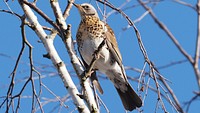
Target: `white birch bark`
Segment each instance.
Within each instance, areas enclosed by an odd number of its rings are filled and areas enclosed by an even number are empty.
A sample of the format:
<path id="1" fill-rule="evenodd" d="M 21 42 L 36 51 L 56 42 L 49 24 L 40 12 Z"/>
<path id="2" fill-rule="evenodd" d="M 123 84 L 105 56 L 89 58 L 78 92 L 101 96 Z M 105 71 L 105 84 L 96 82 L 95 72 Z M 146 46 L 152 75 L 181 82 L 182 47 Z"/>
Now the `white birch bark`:
<path id="1" fill-rule="evenodd" d="M 84 97 L 88 105 L 91 112 L 93 112 L 98 113 L 99 111 L 99 110 L 96 103 L 95 98 L 93 91 L 90 86 L 89 79 L 88 79 L 84 81 L 82 81 L 82 77 L 81 75 L 84 71 L 84 70 L 78 58 L 75 53 L 73 46 L 71 35 L 71 32 L 69 37 L 69 35 L 67 36 L 62 35 L 64 39 L 63 40 L 67 49 L 72 63 L 80 80 L 80 81 L 82 84 L 83 89 L 84 93 Z M 64 18 L 62 14 L 62 12 L 59 5 L 58 1 L 51 1 L 51 6 L 54 12 L 54 14 L 62 31 L 62 32 L 66 32 L 67 30 L 67 26 Z M 66 34 L 68 34 L 67 32 Z"/>
<path id="2" fill-rule="evenodd" d="M 65 65 L 59 56 L 53 44 L 53 38 L 49 37 L 44 31 L 42 27 L 39 23 L 36 16 L 35 15 L 31 9 L 28 5 L 24 4 L 22 0 L 18 0 L 18 1 L 22 8 L 29 22 L 34 26 L 34 30 L 37 35 L 42 41 L 46 50 L 48 53 L 52 62 L 55 66 L 64 84 L 72 98 L 74 103 L 78 109 L 80 113 L 88 113 L 90 112 L 88 108 L 85 104 L 83 100 L 77 95 L 81 94 L 78 92 L 78 90 L 72 80 L 67 70 Z"/>

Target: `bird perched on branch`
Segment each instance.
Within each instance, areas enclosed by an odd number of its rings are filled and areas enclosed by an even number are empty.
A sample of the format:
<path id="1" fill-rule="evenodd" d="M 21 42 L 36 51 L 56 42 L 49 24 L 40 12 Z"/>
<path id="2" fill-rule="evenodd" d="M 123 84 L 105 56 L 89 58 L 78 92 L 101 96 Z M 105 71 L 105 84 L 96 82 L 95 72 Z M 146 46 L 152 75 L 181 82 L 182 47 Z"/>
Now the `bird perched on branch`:
<path id="1" fill-rule="evenodd" d="M 95 52 L 103 41 L 105 41 L 105 44 L 104 44 L 99 52 L 99 56 L 94 65 L 93 69 L 94 69 L 98 70 L 106 75 L 111 80 L 115 87 L 121 99 L 125 109 L 131 111 L 137 107 L 141 107 L 142 105 L 142 101 L 133 89 L 129 83 L 126 76 L 124 68 L 122 64 L 122 59 L 116 40 L 113 30 L 105 23 L 100 20 L 97 12 L 91 4 L 85 3 L 82 4 L 73 4 L 76 6 L 79 11 L 81 18 L 81 20 L 76 36 L 78 47 L 78 49 L 82 58 L 86 64 L 88 66 L 91 62 L 94 56 Z"/>

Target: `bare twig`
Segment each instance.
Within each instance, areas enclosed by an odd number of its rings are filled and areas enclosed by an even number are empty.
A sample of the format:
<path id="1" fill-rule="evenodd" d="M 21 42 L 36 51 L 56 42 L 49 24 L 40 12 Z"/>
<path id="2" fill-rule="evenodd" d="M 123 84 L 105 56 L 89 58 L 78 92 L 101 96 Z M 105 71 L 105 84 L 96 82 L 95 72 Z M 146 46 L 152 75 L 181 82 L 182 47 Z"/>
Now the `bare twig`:
<path id="1" fill-rule="evenodd" d="M 19 98 L 17 99 L 17 103 L 16 107 L 15 112 L 19 112 L 18 111 L 20 107 L 20 103 L 22 94 L 24 90 L 27 86 L 28 83 L 31 82 L 32 88 L 32 111 L 34 111 L 34 100 L 36 99 L 38 104 L 39 104 L 41 112 L 43 112 L 43 110 L 40 104 L 40 102 L 39 95 L 37 95 L 34 83 L 33 74 L 33 72 L 37 72 L 35 73 L 39 74 L 34 68 L 33 64 L 32 51 L 32 47 L 31 45 L 26 38 L 25 33 L 25 18 L 21 18 L 22 20 L 21 28 L 22 40 L 22 48 L 19 55 L 17 60 L 16 63 L 16 64 L 13 71 L 11 75 L 12 79 L 11 78 L 11 83 L 10 83 L 6 98 L 4 102 L 2 103 L 0 107 L 4 104 L 4 103 L 6 100 L 7 105 L 6 103 L 7 108 L 6 106 L 6 112 L 9 112 L 10 108 L 10 105 L 14 105 L 14 103 L 13 103 L 15 98 Z M 15 83 L 14 85 L 15 79 L 14 79 L 15 77 L 17 68 L 19 64 L 20 59 L 23 53 L 26 46 L 30 47 L 29 48 L 29 57 L 30 69 L 30 73 L 29 77 L 24 84 L 21 89 L 19 93 L 13 96 L 12 97 L 13 93 L 12 95 L 14 89 Z M 14 108 L 13 109 L 14 111 Z"/>
<path id="2" fill-rule="evenodd" d="M 193 67 L 196 77 L 199 88 L 199 92 L 200 90 L 200 75 L 199 64 L 200 50 L 200 0 L 198 0 L 197 7 L 197 11 L 198 17 L 197 21 L 198 25 L 197 28 L 197 32 L 196 47 L 194 59 Z"/>
<path id="3" fill-rule="evenodd" d="M 191 56 L 185 51 L 176 39 L 170 31 L 164 24 L 160 22 L 152 10 L 148 7 L 140 0 L 137 1 L 140 3 L 148 12 L 149 10 L 149 13 L 154 20 L 159 26 L 161 29 L 165 31 L 165 32 L 170 38 L 182 54 L 191 62 L 193 62 L 193 60 Z"/>
<path id="4" fill-rule="evenodd" d="M 145 78 L 143 76 L 145 75 L 145 71 L 146 65 L 148 63 L 145 62 L 140 74 L 139 78 L 138 89 L 139 90 L 140 89 L 139 86 L 143 81 L 142 82 L 142 78 Z"/>
<path id="5" fill-rule="evenodd" d="M 56 98 L 60 103 L 60 104 L 66 108 L 68 108 L 68 106 L 64 104 L 64 101 L 63 101 L 52 91 L 45 85 L 42 83 L 42 86 L 49 91 L 52 95 L 56 97 Z"/>
<path id="6" fill-rule="evenodd" d="M 139 30 L 137 28 L 130 18 L 127 16 L 129 15 L 127 15 L 121 10 L 115 7 L 110 3 L 108 1 L 96 0 L 97 1 L 103 4 L 107 4 L 106 5 L 114 10 L 115 10 L 121 14 L 127 21 L 130 26 L 132 26 L 132 27 L 134 30 L 136 34 L 138 41 L 138 43 L 140 47 L 140 49 L 146 62 L 149 64 L 150 64 L 150 60 L 149 59 L 145 48 L 143 44 Z"/>
<path id="7" fill-rule="evenodd" d="M 159 26 L 169 37 L 173 42 L 178 49 L 187 59 L 193 67 L 197 80 L 198 86 L 200 90 L 200 72 L 198 68 L 199 52 L 200 44 L 199 35 L 197 39 L 196 50 L 195 55 L 195 59 L 193 59 L 191 55 L 187 53 L 179 43 L 177 39 L 175 37 L 165 25 L 161 22 L 159 20 L 151 9 L 152 8 L 150 8 L 144 4 L 145 3 L 140 0 L 137 1 L 140 3 L 148 12 L 149 10 L 149 13 L 154 20 Z M 199 13 L 197 10 L 198 14 L 199 16 Z M 199 33 L 199 30 L 198 31 Z"/>
<path id="8" fill-rule="evenodd" d="M 8 2 L 8 0 L 4 0 L 4 2 L 11 13 L 14 14 L 14 13 L 10 7 L 7 2 Z"/>
<path id="9" fill-rule="evenodd" d="M 123 17 L 124 15 L 124 18 L 128 21 L 129 25 L 133 27 L 135 31 L 138 41 L 138 43 L 140 47 L 140 49 L 143 54 L 145 61 L 146 62 L 147 62 L 150 68 L 150 76 L 153 78 L 156 85 L 157 92 L 158 96 L 158 103 L 159 101 L 161 105 L 163 110 L 165 111 L 163 112 L 167 112 L 167 111 L 164 104 L 162 99 L 160 95 L 161 95 L 161 92 L 159 87 L 159 83 L 156 76 L 156 73 L 159 73 L 150 60 L 149 61 L 148 55 L 142 42 L 140 34 L 138 30 L 130 18 L 121 10 L 116 8 L 110 3 L 106 1 L 96 0 L 99 2 L 103 4 L 105 4 L 111 8 L 122 14 Z M 149 11 L 150 15 L 152 13 L 150 9 L 146 10 Z M 188 54 L 184 53 L 187 55 L 188 55 L 188 56 L 192 61 L 192 59 Z M 184 52 L 185 52 L 181 47 L 179 48 Z M 142 5 L 143 2 L 139 0 L 139 1 Z"/>
<path id="10" fill-rule="evenodd" d="M 156 76 L 156 71 L 152 63 L 150 67 L 151 68 L 153 69 L 150 69 L 150 76 L 152 76 L 154 80 L 156 86 L 158 98 L 158 102 L 160 102 L 163 110 L 164 110 L 165 113 L 169 113 L 168 112 L 165 107 L 164 103 L 161 96 L 161 92 L 159 86 L 160 86 Z"/>
<path id="11" fill-rule="evenodd" d="M 25 0 L 20 1 L 27 5 L 35 11 L 41 16 L 44 18 L 42 19 L 44 19 L 50 24 L 57 30 L 59 31 L 59 28 L 57 24 L 55 24 L 53 20 L 52 20 L 44 13 L 33 3 L 31 3 Z"/>
<path id="12" fill-rule="evenodd" d="M 177 3 L 191 8 L 196 11 L 197 10 L 196 7 L 191 4 L 188 3 L 181 0 L 172 0 L 172 1 Z"/>
<path id="13" fill-rule="evenodd" d="M 200 97 L 200 92 L 193 92 L 195 93 L 195 97 L 194 95 L 188 102 L 185 102 L 185 106 L 187 106 L 186 111 L 188 113 L 189 109 L 191 104 Z"/>
<path id="14" fill-rule="evenodd" d="M 10 106 L 13 102 L 13 99 L 9 99 L 12 97 L 15 84 L 15 80 L 16 72 L 17 69 L 21 58 L 23 53 L 24 53 L 25 48 L 25 44 L 26 45 L 24 41 L 24 37 L 22 38 L 23 42 L 22 40 L 22 46 L 17 59 L 13 70 L 10 76 L 11 78 L 10 84 L 8 90 L 7 89 L 7 94 L 6 98 L 2 103 L 0 106 L 0 109 L 4 104 L 6 101 L 6 112 L 8 112 L 10 108 Z M 19 101 L 18 102 L 19 104 Z"/>
<path id="15" fill-rule="evenodd" d="M 32 86 L 32 96 L 33 94 L 32 98 L 32 112 L 36 110 L 33 108 L 35 108 L 34 104 L 33 106 L 34 102 L 35 99 L 33 98 L 36 98 L 37 102 L 39 105 L 41 109 L 40 109 L 42 113 L 44 113 L 43 109 L 42 108 L 40 102 L 41 104 L 39 97 L 36 92 L 34 81 L 33 76 L 33 72 L 37 72 L 37 75 L 38 73 L 40 77 L 40 74 L 36 71 L 38 70 L 35 70 L 33 63 L 32 52 L 32 48 L 33 48 L 31 44 L 26 40 L 25 31 L 24 25 L 25 25 L 24 21 L 25 21 L 24 19 L 23 24 L 21 27 L 22 27 L 21 33 L 22 31 L 22 36 L 24 40 L 24 41 L 29 48 L 29 55 L 30 69 L 30 76 L 28 80 L 27 81 L 31 80 L 30 81 Z M 40 91 L 41 93 L 41 89 L 40 87 Z M 41 84 L 41 81 L 40 82 Z"/>
<path id="16" fill-rule="evenodd" d="M 164 85 L 172 97 L 175 103 L 175 106 L 174 106 L 179 112 L 184 113 L 184 112 L 177 97 L 176 96 L 173 91 L 167 83 L 163 78 L 164 77 L 159 76 L 159 79 Z M 171 104 L 173 105 L 172 102 Z"/>
<path id="17" fill-rule="evenodd" d="M 160 70 L 163 69 L 174 66 L 180 64 L 188 62 L 188 60 L 186 59 L 182 60 L 180 60 L 172 62 L 169 63 L 161 66 L 159 66 L 156 68 Z"/>
<path id="18" fill-rule="evenodd" d="M 88 70 L 87 68 L 84 76 L 82 79 L 84 80 L 90 76 L 93 68 L 95 64 L 95 63 L 99 58 L 100 52 L 105 44 L 106 43 L 106 39 L 104 39 L 100 44 L 98 47 L 98 49 L 94 52 L 92 61 L 91 62 L 88 68 Z"/>
<path id="19" fill-rule="evenodd" d="M 68 0 L 68 3 L 64 11 L 63 16 L 65 20 L 69 15 L 69 13 L 73 5 L 72 2 L 73 4 L 75 0 Z"/>
<path id="20" fill-rule="evenodd" d="M 0 12 L 4 12 L 9 14 L 14 15 L 19 19 L 22 19 L 22 16 L 14 12 L 12 12 L 8 10 L 6 10 L 0 9 Z"/>
<path id="21" fill-rule="evenodd" d="M 111 15 L 113 15 L 111 14 L 118 12 L 115 10 L 113 10 L 107 13 L 108 14 L 103 14 L 104 18 L 103 21 L 107 21 L 104 19 L 106 19 Z M 120 5 L 117 9 L 121 9 L 131 1 L 132 0 L 126 0 L 125 2 Z M 104 7 L 105 7 L 105 6 L 104 5 Z"/>

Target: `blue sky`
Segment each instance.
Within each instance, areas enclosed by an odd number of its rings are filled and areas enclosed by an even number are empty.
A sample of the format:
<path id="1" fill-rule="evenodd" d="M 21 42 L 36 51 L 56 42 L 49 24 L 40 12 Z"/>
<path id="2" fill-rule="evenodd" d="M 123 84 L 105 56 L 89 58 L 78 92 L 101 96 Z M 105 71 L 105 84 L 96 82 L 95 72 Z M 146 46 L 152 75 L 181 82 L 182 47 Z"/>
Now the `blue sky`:
<path id="1" fill-rule="evenodd" d="M 193 56 L 194 55 L 197 26 L 197 14 L 193 9 L 176 3 L 171 0 L 165 0 L 155 6 L 153 10 L 160 21 L 161 21 L 166 25 L 186 51 Z M 10 80 L 9 76 L 11 73 L 14 67 L 16 59 L 21 48 L 20 20 L 12 15 L 4 13 L 0 13 L 0 32 L 1 36 L 0 47 L 0 73 L 1 77 L 0 82 L 0 96 L 5 96 Z M 145 47 L 150 59 L 157 67 L 181 60 L 185 60 L 185 58 L 178 50 L 165 33 L 155 23 L 149 15 L 147 15 L 138 23 L 136 25 L 140 32 Z M 132 28 L 123 31 L 122 28 L 126 27 L 128 23 L 120 14 L 115 13 L 107 18 L 107 22 L 111 27 L 114 30 L 119 46 L 123 59 L 124 66 L 130 66 L 136 68 L 142 69 L 144 64 L 144 60 L 141 52 L 134 32 Z M 192 68 L 188 61 L 184 63 L 179 64 L 163 69 L 158 70 L 164 77 L 170 80 L 168 83 L 173 90 L 182 105 L 194 96 L 193 92 L 198 90 L 195 76 Z M 30 28 L 26 27 L 26 32 L 27 38 L 34 48 L 33 49 L 33 58 L 35 67 L 40 71 L 43 76 L 42 82 L 57 95 L 61 97 L 67 95 L 66 89 L 63 86 L 62 82 L 53 66 L 51 61 L 42 57 L 46 52 L 42 44 L 37 42 L 39 39 Z M 111 113 L 118 112 L 124 112 L 121 102 L 111 82 L 104 79 L 100 79 L 104 92 L 104 94 L 100 96 L 110 111 Z M 27 46 L 19 65 L 16 76 L 16 86 L 14 92 L 15 95 L 19 92 L 24 83 L 24 79 L 29 76 L 28 48 Z M 54 44 L 61 58 L 67 65 L 67 69 L 72 72 L 72 78 L 78 86 L 79 82 L 74 73 L 66 50 L 60 38 L 58 36 L 55 40 Z M 157 95 L 153 91 L 149 90 L 143 107 L 141 108 L 145 113 L 154 112 L 156 108 Z M 67 23 L 72 25 L 72 33 L 74 40 L 75 38 L 76 32 L 80 19 L 77 8 L 73 7 L 69 17 L 66 21 Z M 141 6 L 138 6 L 125 11 L 125 12 L 133 21 L 140 17 L 145 11 Z M 38 1 L 37 6 L 50 17 L 55 20 L 49 3 Z M 31 98 L 22 98 L 20 113 L 26 113 L 31 111 Z M 22 15 L 22 11 L 17 1 L 9 1 L 8 4 L 13 11 Z M 71 99 L 64 103 L 70 107 L 68 108 L 61 108 L 61 113 L 73 111 L 75 109 Z M 60 102 L 53 102 L 44 106 L 44 110 L 47 112 L 51 111 Z M 55 98 L 49 91 L 42 86 L 42 97 Z M 199 101 L 195 101 L 191 106 L 189 113 L 194 113 L 200 109 L 198 109 Z M 29 83 L 22 96 L 31 96 L 31 86 Z M 141 74 L 130 70 L 126 74 L 131 77 L 137 77 Z M 170 113 L 175 113 L 175 110 L 164 100 L 166 108 Z M 116 7 L 120 6 L 124 1 L 118 1 L 110 0 Z M 139 3 L 133 0 L 125 6 L 125 8 Z M 42 25 L 51 26 L 38 16 L 39 21 Z M 8 9 L 4 3 L 0 0 L 0 9 Z M 59 2 L 63 11 L 67 3 L 65 2 Z M 195 6 L 197 0 L 190 0 L 189 3 Z M 137 83 L 130 81 L 135 90 L 137 87 Z M 151 86 L 155 87 L 154 81 L 151 78 L 150 83 Z M 158 113 L 162 113 L 161 105 L 156 112 Z M 76 3 L 83 3 L 89 1 L 83 1 L 77 0 Z M 39 88 L 38 80 L 35 80 L 36 87 Z M 107 7 L 106 9 L 107 13 L 111 11 L 111 9 Z M 101 107 L 102 112 L 105 112 L 105 108 Z M 145 92 L 140 92 L 144 98 Z M 5 107 L 0 110 L 3 113 L 5 109 Z M 91 3 L 96 6 L 96 4 L 93 0 Z M 55 113 L 59 111 L 59 109 L 55 109 Z M 3 98 L 0 98 L 0 102 L 2 102 Z M 146 71 L 149 70 L 147 66 Z M 100 15 L 100 16 L 102 20 L 102 15 Z M 148 77 L 145 78 L 147 81 Z M 136 113 L 137 111 L 132 112 Z"/>

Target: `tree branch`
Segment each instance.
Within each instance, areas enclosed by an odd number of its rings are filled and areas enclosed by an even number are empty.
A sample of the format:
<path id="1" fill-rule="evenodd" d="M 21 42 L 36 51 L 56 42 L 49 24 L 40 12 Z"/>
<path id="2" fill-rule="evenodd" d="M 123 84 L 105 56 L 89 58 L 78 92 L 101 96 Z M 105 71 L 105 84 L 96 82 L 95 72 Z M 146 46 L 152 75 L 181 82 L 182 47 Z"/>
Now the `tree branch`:
<path id="1" fill-rule="evenodd" d="M 174 0 L 172 1 L 180 4 L 191 8 L 196 11 L 197 10 L 196 7 L 193 6 L 193 5 L 183 1 L 179 0 Z"/>
<path id="2" fill-rule="evenodd" d="M 146 51 L 142 41 L 141 38 L 139 30 L 138 30 L 130 18 L 121 10 L 116 8 L 110 3 L 106 1 L 96 0 L 99 2 L 106 5 L 115 10 L 124 16 L 124 17 L 128 22 L 130 26 L 132 26 L 135 31 L 138 41 L 139 46 L 141 51 L 143 54 L 145 61 L 146 62 L 147 62 L 150 68 L 150 72 L 149 74 L 152 79 L 153 77 L 154 83 L 155 81 L 158 97 L 158 102 L 160 102 L 163 110 L 165 111 L 163 112 L 167 112 L 167 111 L 164 104 L 162 99 L 161 96 L 161 92 L 159 86 L 160 86 L 158 80 L 157 82 L 156 72 L 160 78 L 161 77 L 158 71 L 155 70 L 157 70 L 152 63 L 148 57 L 148 55 Z M 180 47 L 182 46 L 178 46 L 187 57 L 191 60 L 194 60 Z M 148 10 L 150 14 L 153 14 L 150 9 L 147 8 L 147 12 Z M 167 30 L 166 27 L 165 28 L 162 24 L 158 24 L 160 25 L 166 30 Z M 138 0 L 139 2 L 145 6 L 141 0 Z M 168 32 L 170 36 L 174 36 L 172 34 Z M 173 40 L 176 42 L 177 45 L 179 43 L 175 40 Z M 158 19 L 157 22 L 159 22 Z M 175 98 L 174 100 L 176 100 Z M 175 109 L 177 109 L 176 107 Z"/>
<path id="3" fill-rule="evenodd" d="M 64 43 L 69 55 L 73 66 L 74 66 L 75 70 L 81 70 L 83 74 L 82 68 L 83 70 L 83 68 L 75 53 L 74 48 L 74 46 L 72 42 L 71 30 L 71 26 L 69 25 L 67 26 L 65 22 L 65 18 L 63 16 L 58 2 L 53 0 L 51 1 L 50 2 L 51 6 L 53 10 L 55 16 L 58 24 L 61 30 L 60 35 L 61 33 L 61 37 Z M 90 86 L 89 80 L 82 81 L 82 79 L 80 72 L 76 71 L 77 74 L 80 80 L 80 82 L 82 82 L 82 86 L 84 90 L 84 96 L 87 103 L 91 112 L 99 112 L 99 110 L 96 103 L 94 96 L 93 91 Z M 75 60 L 76 62 L 75 64 L 72 60 Z M 68 3 L 72 4 L 69 2 L 68 2 Z M 68 8 L 70 8 L 69 6 Z M 78 67 L 77 65 L 78 63 Z"/>
<path id="4" fill-rule="evenodd" d="M 18 1 L 27 17 L 29 21 L 34 28 L 35 33 L 36 33 L 43 43 L 45 48 L 48 53 L 50 57 L 52 62 L 58 71 L 59 74 L 65 86 L 72 97 L 74 103 L 80 112 L 84 113 L 88 113 L 89 111 L 83 100 L 78 96 L 80 94 L 77 89 L 72 80 L 67 70 L 66 71 L 66 67 L 62 60 L 60 58 L 54 47 L 53 43 L 53 39 L 52 38 L 47 36 L 47 35 L 44 31 L 42 27 L 37 20 L 37 18 L 32 11 L 29 6 L 24 3 L 24 0 L 18 0 Z"/>
<path id="5" fill-rule="evenodd" d="M 193 67 L 197 80 L 198 86 L 200 91 L 200 72 L 198 68 L 199 52 L 200 42 L 199 35 L 197 39 L 196 48 L 195 59 L 193 59 L 191 55 L 187 53 L 179 43 L 178 41 L 166 26 L 161 22 L 159 20 L 151 9 L 142 2 L 142 0 L 138 0 L 138 1 L 143 7 L 145 10 L 146 8 L 147 12 L 148 10 L 150 15 L 153 19 L 158 25 L 169 37 L 178 49 L 187 59 Z M 199 11 L 197 11 L 198 13 L 199 16 Z M 200 32 L 198 29 L 198 33 Z"/>
<path id="6" fill-rule="evenodd" d="M 199 64 L 200 50 L 200 0 L 198 0 L 197 7 L 197 15 L 198 13 L 197 17 L 198 15 L 197 24 L 198 22 L 197 31 L 197 35 L 196 44 L 196 48 L 195 53 L 193 67 L 195 68 L 193 68 L 195 73 L 199 89 L 200 92 L 200 75 Z"/>
<path id="7" fill-rule="evenodd" d="M 137 1 L 143 6 L 144 10 L 145 8 L 148 12 L 149 10 L 149 13 L 153 19 L 158 25 L 163 31 L 164 29 L 164 32 L 168 35 L 175 45 L 184 56 L 192 63 L 193 62 L 193 58 L 185 51 L 176 39 L 166 26 L 158 20 L 156 16 L 151 9 L 147 6 L 140 0 Z"/>

